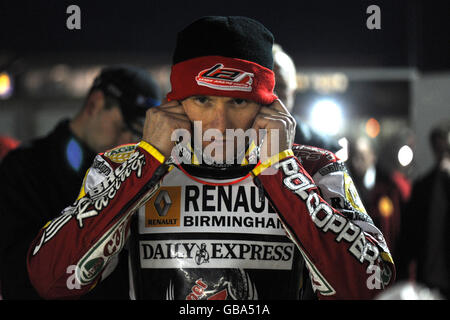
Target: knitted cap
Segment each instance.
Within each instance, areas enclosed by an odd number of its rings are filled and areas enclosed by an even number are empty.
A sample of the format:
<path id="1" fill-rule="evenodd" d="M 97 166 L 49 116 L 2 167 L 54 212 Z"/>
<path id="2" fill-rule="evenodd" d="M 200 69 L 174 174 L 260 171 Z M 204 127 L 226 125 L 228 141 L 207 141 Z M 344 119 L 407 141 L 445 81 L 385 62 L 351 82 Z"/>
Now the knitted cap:
<path id="1" fill-rule="evenodd" d="M 253 62 L 272 70 L 273 68 L 273 60 L 272 47 L 274 42 L 274 38 L 272 34 L 267 28 L 257 21 L 246 17 L 236 16 L 208 16 L 199 19 L 188 26 L 178 34 L 176 47 L 173 56 L 173 64 L 197 57 L 208 56 L 220 56 L 245 60 Z"/>
<path id="2" fill-rule="evenodd" d="M 193 95 L 211 95 L 224 96 L 248 99 L 264 104 L 270 103 L 277 98 L 273 93 L 274 79 L 273 70 L 273 59 L 272 48 L 274 40 L 272 33 L 260 23 L 250 18 L 238 16 L 206 16 L 192 23 L 178 34 L 176 46 L 173 56 L 173 63 L 171 77 L 172 90 L 167 96 L 169 100 L 181 100 Z"/>

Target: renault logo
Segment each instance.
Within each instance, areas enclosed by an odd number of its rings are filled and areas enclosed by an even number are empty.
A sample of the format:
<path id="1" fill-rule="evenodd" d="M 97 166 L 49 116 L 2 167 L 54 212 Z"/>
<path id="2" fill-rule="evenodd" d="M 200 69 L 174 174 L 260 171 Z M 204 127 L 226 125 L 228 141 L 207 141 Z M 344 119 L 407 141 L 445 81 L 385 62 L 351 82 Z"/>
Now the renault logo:
<path id="1" fill-rule="evenodd" d="M 172 204 L 172 201 L 170 197 L 168 192 L 165 190 L 161 190 L 161 191 L 156 198 L 154 204 L 156 210 L 159 216 L 162 216 L 160 217 L 166 216 Z"/>

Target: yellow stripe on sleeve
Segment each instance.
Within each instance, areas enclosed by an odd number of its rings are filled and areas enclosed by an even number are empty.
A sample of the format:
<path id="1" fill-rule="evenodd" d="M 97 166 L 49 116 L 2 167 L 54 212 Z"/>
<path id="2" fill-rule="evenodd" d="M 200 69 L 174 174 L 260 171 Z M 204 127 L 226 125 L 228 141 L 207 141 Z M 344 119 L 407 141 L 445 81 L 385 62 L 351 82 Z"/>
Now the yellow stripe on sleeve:
<path id="1" fill-rule="evenodd" d="M 164 163 L 165 159 L 165 157 L 155 148 L 150 144 L 147 142 L 142 140 L 142 141 L 139 142 L 138 146 L 144 149 L 145 150 L 161 163 Z"/>
<path id="2" fill-rule="evenodd" d="M 89 173 L 90 169 L 89 168 L 86 172 L 86 173 L 83 180 L 81 189 L 79 194 L 77 198 L 77 200 L 81 199 L 82 198 L 86 195 L 85 188 L 86 179 Z"/>
<path id="3" fill-rule="evenodd" d="M 262 163 L 252 170 L 252 172 L 254 176 L 258 176 L 260 174 L 265 170 L 273 165 L 286 158 L 294 155 L 292 150 L 291 149 L 287 149 L 271 157 L 263 163 Z"/>

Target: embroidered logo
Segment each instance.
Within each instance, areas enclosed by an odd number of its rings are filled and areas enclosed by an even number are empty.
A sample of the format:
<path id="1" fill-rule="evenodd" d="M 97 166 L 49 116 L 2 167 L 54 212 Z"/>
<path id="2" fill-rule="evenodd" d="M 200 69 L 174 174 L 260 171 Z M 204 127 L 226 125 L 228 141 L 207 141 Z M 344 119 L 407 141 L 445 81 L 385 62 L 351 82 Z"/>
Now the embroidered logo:
<path id="1" fill-rule="evenodd" d="M 201 86 L 205 86 L 211 88 L 219 90 L 232 91 L 242 91 L 251 92 L 254 74 L 237 69 L 231 68 L 225 68 L 223 64 L 219 63 L 208 69 L 202 70 L 196 77 L 197 84 Z"/>

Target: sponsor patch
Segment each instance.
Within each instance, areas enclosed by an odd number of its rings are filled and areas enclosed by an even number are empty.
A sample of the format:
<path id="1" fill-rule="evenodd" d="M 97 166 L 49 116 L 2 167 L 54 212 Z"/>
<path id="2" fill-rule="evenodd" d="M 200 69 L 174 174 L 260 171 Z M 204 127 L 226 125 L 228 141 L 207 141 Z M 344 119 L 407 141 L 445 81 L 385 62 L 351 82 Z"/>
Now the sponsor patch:
<path id="1" fill-rule="evenodd" d="M 105 176 L 108 176 L 111 172 L 112 170 L 110 166 L 101 158 L 96 157 L 94 160 L 92 167 L 94 169 L 95 169 L 101 174 Z"/>
<path id="2" fill-rule="evenodd" d="M 329 160 L 334 160 L 337 158 L 331 152 L 326 150 L 314 147 L 308 146 L 294 146 L 293 149 L 294 153 L 299 159 L 304 160 L 313 161 L 317 161 L 324 157 Z"/>
<path id="3" fill-rule="evenodd" d="M 319 172 L 322 176 L 324 176 L 331 173 L 336 172 L 342 171 L 342 172 L 346 171 L 346 167 L 345 167 L 344 163 L 340 162 L 334 162 L 320 169 Z"/>
<path id="4" fill-rule="evenodd" d="M 348 202 L 350 202 L 351 206 L 355 209 L 366 214 L 367 214 L 367 212 L 360 198 L 352 179 L 345 171 L 344 174 L 344 183 L 345 197 Z"/>
<path id="5" fill-rule="evenodd" d="M 255 185 L 248 183 L 243 185 L 223 186 L 216 186 L 196 184 L 177 186 L 162 186 L 158 194 L 139 211 L 140 223 L 140 233 L 195 232 L 247 233 L 256 234 L 285 235 L 283 227 L 275 211 L 269 204 L 267 199 L 260 200 L 258 190 Z"/>
<path id="6" fill-rule="evenodd" d="M 129 217 L 134 214 L 135 210 L 143 205 L 144 202 L 154 195 L 159 188 L 161 184 L 156 184 L 137 202 L 134 205 L 118 222 L 101 237 L 79 261 L 76 267 L 76 281 L 82 285 L 86 285 L 93 281 L 98 274 L 103 270 L 103 267 L 108 265 L 123 248 L 128 238 L 129 232 Z"/>
<path id="7" fill-rule="evenodd" d="M 199 86 L 204 86 L 218 90 L 233 91 L 240 91 L 251 92 L 254 74 L 237 69 L 233 68 L 226 68 L 223 64 L 219 63 L 210 68 L 202 70 L 195 78 L 196 81 Z"/>
<path id="8" fill-rule="evenodd" d="M 166 291 L 166 300 L 179 300 L 183 299 L 188 300 L 258 300 L 258 294 L 255 283 L 251 278 L 249 273 L 242 269 L 203 270 L 199 271 L 196 269 L 183 269 L 183 273 L 185 277 L 182 283 L 171 279 L 168 284 Z"/>
<path id="9" fill-rule="evenodd" d="M 223 270 L 219 271 L 215 270 L 211 273 L 206 273 L 202 270 L 200 278 L 195 272 L 188 275 L 189 279 L 187 283 L 176 284 L 170 279 L 166 292 L 166 300 L 177 300 L 181 299 L 190 300 L 258 300 L 258 294 L 255 283 L 251 279 L 250 275 L 244 270 L 240 269 L 231 269 Z M 198 278 L 196 280 L 196 274 Z"/>
<path id="10" fill-rule="evenodd" d="M 123 182 L 130 177 L 133 172 L 137 178 L 141 178 L 142 173 L 142 169 L 145 164 L 145 156 L 139 152 L 134 152 L 127 161 L 123 163 L 119 166 L 99 184 L 87 191 L 87 196 L 78 199 L 74 204 L 74 209 L 72 213 L 77 218 L 80 229 L 84 226 L 84 219 L 96 216 L 105 208 L 109 205 L 110 201 L 115 197 Z"/>
<path id="11" fill-rule="evenodd" d="M 145 208 L 145 228 L 160 227 L 176 227 L 180 226 L 180 210 L 181 190 L 181 186 L 176 186 L 172 187 L 161 187 L 159 191 L 155 197 L 146 203 Z"/>
<path id="12" fill-rule="evenodd" d="M 86 285 L 93 281 L 102 270 L 109 260 L 122 249 L 126 241 L 128 233 L 127 225 L 128 221 L 127 217 L 131 214 L 127 214 L 96 243 L 81 259 L 78 263 L 76 270 L 77 270 L 76 277 L 77 281 L 82 285 Z"/>
<path id="13" fill-rule="evenodd" d="M 126 161 L 132 155 L 136 148 L 136 144 L 132 144 L 128 145 L 120 146 L 116 148 L 115 148 L 104 153 L 104 156 L 108 158 L 112 161 L 116 163 L 122 163 Z"/>
<path id="14" fill-rule="evenodd" d="M 296 189 L 296 186 L 291 183 L 290 177 L 294 176 L 302 181 L 308 181 L 308 177 L 299 178 L 302 174 L 298 165 L 292 157 L 279 163 L 278 166 L 282 168 L 283 172 L 286 177 L 283 181 L 285 186 L 290 190 L 298 195 L 305 203 L 312 220 L 318 229 L 325 233 L 331 232 L 336 235 L 335 241 L 338 242 L 344 241 L 350 244 L 349 252 L 361 263 L 367 261 L 370 265 L 374 263 L 380 255 L 377 246 L 366 240 L 364 232 L 361 228 L 341 215 L 333 211 L 329 204 L 321 200 L 315 191 Z M 347 175 L 350 179 L 344 190 L 349 190 L 350 196 L 354 199 L 358 199 L 356 189 L 351 189 L 352 183 L 351 178 Z M 296 238 L 292 238 L 294 242 Z M 300 192 L 297 190 L 303 190 Z"/>
<path id="15" fill-rule="evenodd" d="M 170 269 L 187 268 L 229 268 L 258 269 L 291 270 L 294 254 L 294 244 L 290 242 L 268 242 L 236 240 L 213 240 L 209 239 L 205 240 L 187 240 L 168 240 L 140 241 L 140 260 L 142 268 Z"/>

